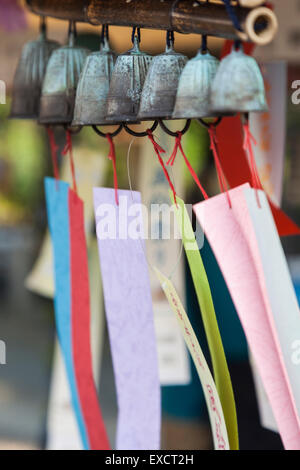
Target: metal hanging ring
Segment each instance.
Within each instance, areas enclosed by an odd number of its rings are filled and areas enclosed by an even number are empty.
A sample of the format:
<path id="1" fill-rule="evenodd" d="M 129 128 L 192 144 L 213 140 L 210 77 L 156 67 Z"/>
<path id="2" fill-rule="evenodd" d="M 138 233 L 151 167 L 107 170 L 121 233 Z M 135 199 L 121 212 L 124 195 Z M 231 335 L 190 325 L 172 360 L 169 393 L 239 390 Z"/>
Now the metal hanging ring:
<path id="1" fill-rule="evenodd" d="M 79 126 L 81 125 L 74 127 L 76 126 L 72 127 L 68 126 L 70 125 L 64 125 L 64 129 L 72 134 L 72 135 L 76 135 L 80 133 L 82 129 L 83 126 Z"/>
<path id="2" fill-rule="evenodd" d="M 96 125 L 93 125 L 92 127 L 96 134 L 104 138 L 108 137 L 107 136 L 107 134 L 111 134 L 110 135 L 112 138 L 117 136 L 122 130 L 123 128 L 123 124 L 120 124 L 118 128 L 113 132 L 111 133 L 102 133 L 104 132 L 100 131 Z"/>
<path id="3" fill-rule="evenodd" d="M 160 126 L 164 132 L 173 137 L 177 137 L 179 131 L 174 132 L 169 129 L 165 124 L 162 119 L 159 119 L 159 122 Z M 191 122 L 191 119 L 188 119 L 186 122 L 185 126 L 181 132 L 180 130 L 181 135 L 183 135 L 189 130 Z"/>
<path id="4" fill-rule="evenodd" d="M 221 122 L 223 118 L 222 117 L 218 117 L 214 122 L 209 123 L 205 122 L 202 118 L 199 118 L 197 119 L 200 124 L 204 127 L 208 129 L 212 126 L 215 127 L 217 127 Z"/>
<path id="5" fill-rule="evenodd" d="M 123 126 L 126 132 L 135 137 L 144 137 L 148 136 L 148 132 L 147 131 L 139 132 L 134 131 L 128 127 L 129 126 L 125 123 L 124 122 Z M 151 132 L 154 132 L 156 129 L 158 125 L 158 121 L 154 121 L 154 122 L 151 128 L 150 129 Z"/>

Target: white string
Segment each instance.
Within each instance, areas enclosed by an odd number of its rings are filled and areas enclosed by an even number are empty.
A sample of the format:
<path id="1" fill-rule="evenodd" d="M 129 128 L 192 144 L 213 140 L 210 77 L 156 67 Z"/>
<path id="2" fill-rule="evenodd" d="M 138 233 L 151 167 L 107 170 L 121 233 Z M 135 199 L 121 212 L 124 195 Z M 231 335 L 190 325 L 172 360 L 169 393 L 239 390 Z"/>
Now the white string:
<path id="1" fill-rule="evenodd" d="M 132 200 L 133 201 L 134 201 L 133 194 L 132 182 L 130 170 L 130 154 L 132 146 L 136 138 L 134 136 L 129 145 L 127 155 L 127 171 L 129 187 Z M 181 247 L 180 251 L 179 256 L 174 267 L 171 272 L 171 274 L 167 278 L 171 281 L 178 268 L 180 262 L 183 254 L 184 249 L 184 245 L 181 239 Z M 144 248 L 144 244 L 142 243 L 141 239 L 139 239 L 142 251 L 143 251 L 146 261 L 148 265 L 155 274 L 155 269 L 153 265 L 149 262 L 147 255 L 147 254 Z M 172 179 L 173 179 L 172 183 L 173 183 L 174 179 L 173 171 L 171 167 Z M 156 138 L 158 141 L 160 140 Z"/>

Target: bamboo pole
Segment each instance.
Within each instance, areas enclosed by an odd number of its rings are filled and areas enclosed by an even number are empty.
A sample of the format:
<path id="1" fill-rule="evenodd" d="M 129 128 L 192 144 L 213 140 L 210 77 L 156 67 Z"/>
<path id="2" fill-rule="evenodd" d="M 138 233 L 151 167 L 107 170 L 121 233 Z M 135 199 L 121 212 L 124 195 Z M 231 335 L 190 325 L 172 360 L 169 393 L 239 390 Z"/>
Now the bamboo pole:
<path id="1" fill-rule="evenodd" d="M 180 33 L 190 33 L 203 34 L 235 40 L 240 37 L 235 29 L 223 4 L 205 3 L 189 0 L 63 0 L 26 0 L 29 8 L 36 14 L 53 17 L 65 20 L 73 20 L 81 22 L 88 22 L 95 25 L 106 24 L 121 26 L 139 26 L 143 28 L 166 30 L 173 30 Z M 237 6 L 235 12 L 243 29 L 249 23 L 248 18 L 253 10 Z M 277 18 L 270 9 L 270 18 L 259 34 L 271 42 L 276 32 L 272 30 L 272 15 Z M 250 37 L 252 41 L 257 42 L 255 30 Z M 263 34 L 268 30 L 269 34 Z"/>

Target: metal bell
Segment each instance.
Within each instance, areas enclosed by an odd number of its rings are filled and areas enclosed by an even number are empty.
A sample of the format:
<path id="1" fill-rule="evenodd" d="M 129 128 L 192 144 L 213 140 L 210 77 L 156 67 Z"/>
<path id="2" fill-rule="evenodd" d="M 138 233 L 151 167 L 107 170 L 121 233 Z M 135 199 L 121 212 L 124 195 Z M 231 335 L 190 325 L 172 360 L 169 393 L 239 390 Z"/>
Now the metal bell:
<path id="1" fill-rule="evenodd" d="M 264 81 L 258 65 L 254 58 L 244 54 L 242 47 L 239 50 L 233 49 L 231 53 L 222 60 L 212 85 L 211 96 L 211 102 L 213 111 L 217 113 L 232 113 L 239 112 L 243 113 L 254 112 L 264 112 L 268 110 L 264 85 Z"/>
<path id="2" fill-rule="evenodd" d="M 195 57 L 189 61 L 184 68 L 180 78 L 178 88 L 175 106 L 173 116 L 174 119 L 187 119 L 211 117 L 215 115 L 212 111 L 210 102 L 211 90 L 211 86 L 217 72 L 220 63 L 218 59 L 213 56 L 206 50 L 205 52 L 200 49 Z"/>
<path id="3" fill-rule="evenodd" d="M 105 124 L 106 104 L 106 100 L 108 95 L 111 77 L 116 59 L 116 54 L 110 48 L 107 36 L 102 38 L 100 51 L 91 53 L 87 58 L 78 83 L 75 106 L 73 126 L 98 125 Z"/>
<path id="4" fill-rule="evenodd" d="M 74 23 L 71 23 L 69 33 L 69 44 L 56 50 L 52 55 L 48 64 L 42 90 L 39 122 L 46 125 L 59 124 L 71 124 L 73 117 L 75 102 L 76 90 L 79 78 L 81 72 L 86 58 L 89 53 L 89 49 L 75 46 L 75 39 L 76 33 Z"/>
<path id="5" fill-rule="evenodd" d="M 132 49 L 118 57 L 115 66 L 112 76 L 110 88 L 107 101 L 107 110 L 106 119 L 110 122 L 137 122 L 137 116 L 139 109 L 140 101 L 143 87 L 150 64 L 152 60 L 152 56 L 144 52 L 141 52 L 139 46 L 139 37 L 134 34 Z"/>
<path id="6" fill-rule="evenodd" d="M 173 113 L 179 79 L 183 69 L 188 60 L 187 57 L 174 51 L 173 42 L 168 40 L 165 53 L 159 55 L 154 58 L 150 66 L 143 89 L 138 117 L 139 119 L 146 120 L 158 119 L 159 118 L 170 119 Z"/>
<path id="7" fill-rule="evenodd" d="M 57 42 L 48 40 L 46 36 L 46 26 L 45 19 L 42 18 L 40 34 L 39 39 L 27 43 L 23 48 L 20 60 L 16 70 L 13 87 L 11 112 L 10 117 L 20 119 L 37 119 L 39 114 L 41 90 L 44 77 L 49 59 L 52 53 L 59 45 Z"/>

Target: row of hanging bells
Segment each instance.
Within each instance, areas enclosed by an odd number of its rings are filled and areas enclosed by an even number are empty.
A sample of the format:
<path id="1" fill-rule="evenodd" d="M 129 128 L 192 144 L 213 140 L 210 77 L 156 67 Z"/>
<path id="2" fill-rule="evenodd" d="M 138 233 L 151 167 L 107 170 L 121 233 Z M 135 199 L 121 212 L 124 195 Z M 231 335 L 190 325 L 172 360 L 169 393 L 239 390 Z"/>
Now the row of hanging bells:
<path id="1" fill-rule="evenodd" d="M 202 47 L 194 58 L 190 60 L 174 50 L 174 32 L 168 32 L 166 49 L 164 53 L 154 57 L 140 50 L 140 29 L 134 27 L 132 37 L 133 47 L 127 52 L 118 56 L 109 47 L 108 26 L 103 26 L 100 51 L 91 53 L 86 49 L 76 45 L 76 30 L 74 21 L 70 23 L 68 45 L 61 47 L 56 43 L 47 39 L 45 22 L 43 19 L 40 38 L 24 47 L 14 82 L 12 117 L 26 118 L 37 118 L 40 123 L 47 125 L 57 124 L 79 126 L 114 124 L 126 122 L 136 123 L 142 121 L 161 119 L 183 119 L 216 117 L 238 113 L 263 112 L 267 110 L 267 106 L 263 78 L 255 59 L 245 54 L 240 44 L 234 46 L 232 52 L 221 61 L 211 55 L 206 46 L 206 40 L 204 36 Z"/>

